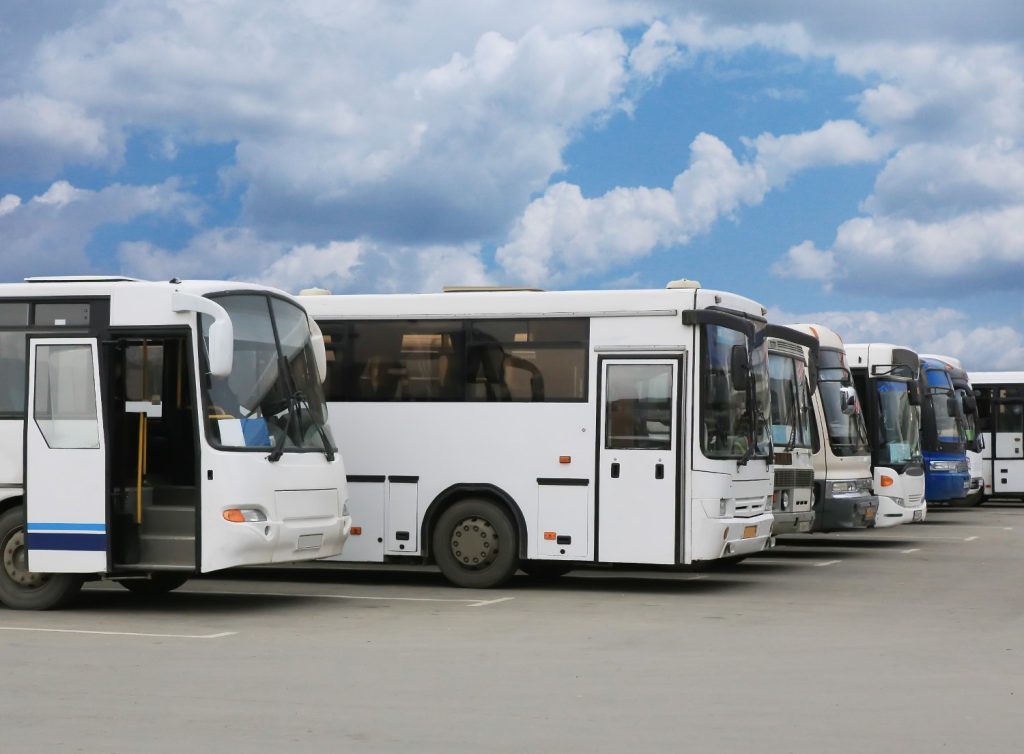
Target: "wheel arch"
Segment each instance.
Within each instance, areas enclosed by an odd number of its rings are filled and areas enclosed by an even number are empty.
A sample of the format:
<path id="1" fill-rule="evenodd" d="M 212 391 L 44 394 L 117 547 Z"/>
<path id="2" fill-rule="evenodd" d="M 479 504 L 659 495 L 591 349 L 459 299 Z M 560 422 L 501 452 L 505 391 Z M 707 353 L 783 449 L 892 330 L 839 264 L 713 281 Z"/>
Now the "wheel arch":
<path id="1" fill-rule="evenodd" d="M 20 490 L 19 491 L 15 491 L 7 497 L 0 497 L 0 514 L 1 514 L 12 508 L 24 505 L 24 497 Z"/>
<path id="2" fill-rule="evenodd" d="M 430 551 L 432 533 L 434 524 L 440 515 L 452 505 L 462 500 L 473 498 L 486 499 L 496 503 L 508 513 L 516 527 L 518 538 L 518 556 L 526 559 L 528 535 L 525 519 L 519 506 L 511 495 L 496 485 L 485 483 L 458 483 L 448 487 L 436 496 L 428 507 L 422 521 L 420 535 L 424 562 L 434 562 L 433 555 Z"/>

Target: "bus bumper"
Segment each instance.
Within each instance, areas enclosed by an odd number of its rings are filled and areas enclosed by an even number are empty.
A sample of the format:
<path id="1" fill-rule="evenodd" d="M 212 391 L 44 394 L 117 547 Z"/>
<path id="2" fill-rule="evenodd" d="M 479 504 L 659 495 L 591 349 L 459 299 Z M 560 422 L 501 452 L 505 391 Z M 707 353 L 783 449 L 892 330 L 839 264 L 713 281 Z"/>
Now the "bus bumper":
<path id="1" fill-rule="evenodd" d="M 815 513 L 812 509 L 811 511 L 793 512 L 783 512 L 777 511 L 773 512 L 774 520 L 771 531 L 773 536 L 783 534 L 809 533 L 812 530 L 815 518 Z"/>
<path id="2" fill-rule="evenodd" d="M 817 530 L 826 531 L 837 529 L 850 529 L 874 527 L 878 508 L 878 498 L 870 494 L 852 493 L 844 493 L 822 499 L 820 514 L 815 520 L 817 526 Z"/>
<path id="3" fill-rule="evenodd" d="M 692 561 L 707 561 L 721 558 L 751 555 L 767 549 L 770 545 L 772 523 L 773 517 L 769 512 L 747 518 L 705 518 L 699 521 L 699 532 L 694 532 L 692 557 Z"/>
<path id="4" fill-rule="evenodd" d="M 919 506 L 907 507 L 899 503 L 896 499 L 886 496 L 878 496 L 878 509 L 876 514 L 875 523 L 876 528 L 890 527 L 905 523 L 919 522 L 925 520 L 927 508 L 927 502 L 922 502 Z"/>
<path id="5" fill-rule="evenodd" d="M 960 500 L 970 493 L 971 478 L 968 472 L 927 471 L 926 476 L 926 484 L 925 497 L 928 501 L 937 502 Z"/>

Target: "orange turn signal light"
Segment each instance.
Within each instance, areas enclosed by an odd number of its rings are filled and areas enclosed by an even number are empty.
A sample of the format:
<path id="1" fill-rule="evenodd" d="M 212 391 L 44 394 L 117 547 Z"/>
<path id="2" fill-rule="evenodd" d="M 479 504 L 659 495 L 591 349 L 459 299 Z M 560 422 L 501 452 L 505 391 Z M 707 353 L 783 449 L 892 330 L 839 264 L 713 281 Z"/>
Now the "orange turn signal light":
<path id="1" fill-rule="evenodd" d="M 559 459 L 559 463 L 562 464 L 567 464 L 571 463 L 571 456 L 560 456 Z"/>
<path id="2" fill-rule="evenodd" d="M 881 475 L 880 482 L 882 487 L 887 487 L 891 486 L 896 482 L 893 478 L 887 475 Z"/>
<path id="3" fill-rule="evenodd" d="M 362 530 L 361 526 L 352 526 L 350 529 L 350 534 L 353 536 L 358 536 L 362 534 Z"/>
<path id="4" fill-rule="evenodd" d="M 240 509 L 228 509 L 223 512 L 223 518 L 230 522 L 242 523 L 246 520 Z"/>
<path id="5" fill-rule="evenodd" d="M 550 531 L 552 532 L 544 532 L 544 539 L 550 541 L 556 540 L 557 536 L 556 532 Z"/>

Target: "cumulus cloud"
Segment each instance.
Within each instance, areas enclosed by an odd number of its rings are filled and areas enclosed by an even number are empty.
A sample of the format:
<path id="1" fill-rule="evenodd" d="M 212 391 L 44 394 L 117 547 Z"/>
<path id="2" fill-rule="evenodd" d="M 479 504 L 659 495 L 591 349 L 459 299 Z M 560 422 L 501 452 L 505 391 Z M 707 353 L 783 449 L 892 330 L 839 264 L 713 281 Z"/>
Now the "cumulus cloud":
<path id="1" fill-rule="evenodd" d="M 457 246 L 395 247 L 366 240 L 334 241 L 322 245 L 304 244 L 296 245 L 262 237 L 250 228 L 231 227 L 210 229 L 197 234 L 182 249 L 168 249 L 146 242 L 122 243 L 117 251 L 122 273 L 148 279 L 192 278 L 207 279 L 223 278 L 255 281 L 293 292 L 312 286 L 325 287 L 337 293 L 349 291 L 397 292 L 406 291 L 438 291 L 446 284 L 483 284 L 489 282 L 478 247 L 474 245 Z"/>
<path id="2" fill-rule="evenodd" d="M 111 132 L 101 120 L 90 116 L 80 107 L 72 103 L 38 95 L 17 95 L 0 100 L 0 173 L 21 172 L 46 175 L 61 167 L 65 163 L 100 163 L 121 151 L 120 134 Z"/>
<path id="3" fill-rule="evenodd" d="M 766 134 L 745 141 L 753 157 L 740 160 L 719 138 L 700 133 L 690 146 L 690 165 L 674 179 L 672 188 L 617 188 L 599 197 L 585 198 L 578 186 L 562 183 L 551 186 L 542 196 L 532 201 L 512 230 L 509 241 L 497 250 L 496 260 L 510 277 L 533 283 L 549 281 L 563 282 L 626 263 L 651 253 L 656 247 L 687 243 L 696 235 L 707 232 L 720 217 L 733 217 L 742 205 L 758 205 L 769 191 L 785 184 L 795 173 L 812 167 L 876 161 L 888 151 L 887 141 L 873 137 L 861 125 L 848 121 L 829 121 L 817 130 L 779 136 Z"/>
<path id="4" fill-rule="evenodd" d="M 16 280 L 26 276 L 56 274 L 85 274 L 110 270 L 95 270 L 86 250 L 97 228 L 113 224 L 122 224 L 147 216 L 175 218 L 183 222 L 196 223 L 201 209 L 194 198 L 179 189 L 175 180 L 149 186 L 131 186 L 115 184 L 98 191 L 77 188 L 65 181 L 57 181 L 43 193 L 24 202 L 15 195 L 7 195 L 0 202 L 0 267 L 6 280 Z"/>
<path id="5" fill-rule="evenodd" d="M 1020 370 L 1024 364 L 1024 336 L 1015 328 L 1008 325 L 988 323 L 978 324 L 966 313 L 953 307 L 934 308 L 899 308 L 886 311 L 872 310 L 824 311 L 799 314 L 775 308 L 770 309 L 768 315 L 771 321 L 782 323 L 820 323 L 836 331 L 846 343 L 867 342 L 887 342 L 911 347 L 919 353 L 933 353 L 958 357 L 968 371 L 1005 370 Z"/>

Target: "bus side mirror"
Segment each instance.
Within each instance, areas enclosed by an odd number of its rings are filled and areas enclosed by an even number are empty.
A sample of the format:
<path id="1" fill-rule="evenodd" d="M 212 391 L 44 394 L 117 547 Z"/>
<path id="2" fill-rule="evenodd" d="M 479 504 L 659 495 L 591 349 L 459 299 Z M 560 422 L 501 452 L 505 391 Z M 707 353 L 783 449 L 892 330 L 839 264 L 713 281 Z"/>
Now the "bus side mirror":
<path id="1" fill-rule="evenodd" d="M 947 397 L 947 411 L 949 415 L 962 418 L 964 415 L 964 407 L 956 394 Z"/>
<path id="2" fill-rule="evenodd" d="M 748 389 L 749 385 L 749 373 L 750 367 L 748 355 L 745 346 L 741 345 L 735 345 L 731 347 L 730 356 L 730 379 L 734 390 L 739 391 L 744 391 Z"/>
<path id="3" fill-rule="evenodd" d="M 855 388 L 848 386 L 841 386 L 839 392 L 841 410 L 844 415 L 852 415 L 856 413 L 857 407 L 857 398 Z"/>
<path id="4" fill-rule="evenodd" d="M 916 381 L 909 382 L 908 391 L 908 403 L 912 406 L 921 406 L 921 398 L 920 387 Z"/>
<path id="5" fill-rule="evenodd" d="M 976 397 L 969 395 L 967 395 L 962 397 L 964 413 L 978 415 L 978 405 Z"/>
<path id="6" fill-rule="evenodd" d="M 210 374 L 215 377 L 228 378 L 232 370 L 234 345 L 233 330 L 231 320 L 216 320 L 209 326 L 208 337 L 208 353 Z"/>
<path id="7" fill-rule="evenodd" d="M 307 316 L 308 321 L 311 333 L 311 344 L 316 364 L 317 371 L 320 382 L 323 383 L 327 381 L 327 362 L 325 342 L 323 334 L 318 325 L 312 317 Z"/>

